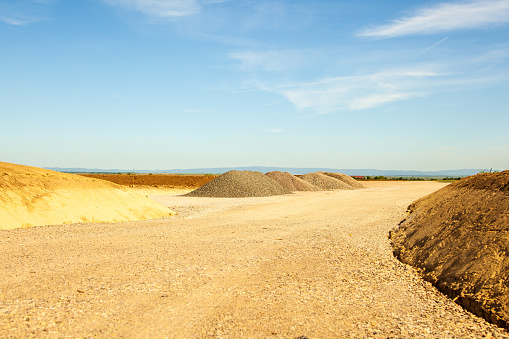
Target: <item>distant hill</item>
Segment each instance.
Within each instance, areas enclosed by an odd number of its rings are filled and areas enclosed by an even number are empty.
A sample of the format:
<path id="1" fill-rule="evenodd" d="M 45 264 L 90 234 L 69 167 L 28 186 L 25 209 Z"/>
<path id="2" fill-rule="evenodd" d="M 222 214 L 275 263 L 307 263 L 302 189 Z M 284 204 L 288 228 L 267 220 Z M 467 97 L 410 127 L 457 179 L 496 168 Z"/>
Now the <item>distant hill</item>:
<path id="1" fill-rule="evenodd" d="M 160 170 L 136 170 L 114 169 L 69 168 L 49 167 L 45 168 L 59 172 L 74 173 L 163 173 L 186 174 L 221 174 L 233 170 L 245 170 L 258 171 L 264 173 L 275 171 L 289 172 L 293 174 L 303 174 L 321 171 L 343 173 L 349 175 L 368 176 L 413 177 L 423 177 L 427 176 L 432 177 L 461 177 L 474 175 L 480 172 L 480 169 L 462 169 L 452 170 L 430 171 L 396 170 L 362 169 L 344 169 L 322 168 L 306 168 L 276 167 L 251 166 L 247 167 L 231 167 L 209 168 L 178 169 Z"/>

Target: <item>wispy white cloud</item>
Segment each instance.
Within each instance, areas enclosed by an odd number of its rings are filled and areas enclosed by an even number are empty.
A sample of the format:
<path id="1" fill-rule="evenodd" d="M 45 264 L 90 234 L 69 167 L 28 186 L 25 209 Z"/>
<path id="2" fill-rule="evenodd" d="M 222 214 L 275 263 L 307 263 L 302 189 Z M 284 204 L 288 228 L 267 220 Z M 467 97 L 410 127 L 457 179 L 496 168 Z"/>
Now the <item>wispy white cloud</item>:
<path id="1" fill-rule="evenodd" d="M 15 26 L 23 26 L 42 21 L 47 20 L 45 13 L 45 8 L 53 2 L 49 0 L 40 0 L 34 1 L 21 0 L 9 2 L 5 1 L 0 1 L 0 22 Z"/>
<path id="2" fill-rule="evenodd" d="M 123 7 L 140 12 L 146 15 L 157 18 L 164 18 L 181 17 L 199 13 L 201 9 L 199 3 L 195 0 L 102 0 L 109 4 Z"/>
<path id="3" fill-rule="evenodd" d="M 22 26 L 41 21 L 44 19 L 34 18 L 15 18 L 6 16 L 2 16 L 1 15 L 0 20 L 1 21 L 7 24 L 17 26 Z"/>
<path id="4" fill-rule="evenodd" d="M 309 110 L 319 114 L 331 113 L 340 110 L 362 110 L 380 106 L 389 102 L 398 101 L 426 95 L 427 89 L 421 84 L 427 78 L 440 76 L 436 73 L 428 70 L 414 69 L 416 70 L 397 70 L 357 76 L 329 78 L 310 83 L 301 83 L 289 84 L 270 89 L 282 95 L 294 105 L 298 110 Z"/>
<path id="5" fill-rule="evenodd" d="M 509 49 L 507 45 L 498 45 L 487 48 L 477 55 L 473 53 L 458 55 L 449 59 L 431 57 L 425 62 L 415 62 L 415 49 L 412 53 L 406 52 L 395 59 L 394 55 L 374 52 L 378 59 L 371 60 L 372 56 L 362 54 L 357 63 L 353 60 L 345 67 L 335 68 L 326 62 L 342 57 L 338 54 L 329 60 L 321 58 L 321 54 L 308 54 L 303 50 L 297 50 L 305 61 L 300 67 L 286 69 L 284 64 L 288 51 L 254 52 L 250 51 L 232 53 L 229 57 L 241 61 L 241 69 L 249 71 L 251 78 L 245 82 L 244 89 L 264 91 L 278 94 L 290 102 L 296 109 L 313 114 L 326 114 L 344 110 L 363 110 L 382 106 L 395 102 L 430 96 L 440 93 L 453 92 L 483 88 L 507 81 L 509 74 Z M 446 37 L 424 48 L 419 54 L 423 54 L 447 41 Z M 317 77 L 307 81 L 309 74 L 320 74 L 319 73 L 337 74 L 341 76 Z M 314 63 L 313 72 L 301 72 L 310 63 Z M 356 69 L 358 74 L 347 75 Z M 254 70 L 262 70 L 267 72 L 250 72 Z M 280 79 L 296 79 L 290 81 Z M 279 60 L 275 62 L 272 57 Z"/>
<path id="6" fill-rule="evenodd" d="M 360 36 L 380 38 L 387 38 L 407 35 L 426 34 L 432 34 L 456 30 L 469 29 L 489 28 L 497 25 L 509 23 L 509 0 L 476 0 L 475 1 L 448 3 L 444 3 L 418 10 L 414 15 L 400 19 L 394 20 L 389 24 L 367 29 L 358 34 Z"/>

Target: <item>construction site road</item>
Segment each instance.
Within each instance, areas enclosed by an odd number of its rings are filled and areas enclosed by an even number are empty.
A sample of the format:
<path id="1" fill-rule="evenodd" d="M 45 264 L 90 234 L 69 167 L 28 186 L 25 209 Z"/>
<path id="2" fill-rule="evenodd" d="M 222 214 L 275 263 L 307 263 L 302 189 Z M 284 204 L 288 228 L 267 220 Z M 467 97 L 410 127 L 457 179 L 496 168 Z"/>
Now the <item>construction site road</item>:
<path id="1" fill-rule="evenodd" d="M 506 332 L 469 313 L 422 280 L 415 270 L 394 258 L 387 234 L 406 216 L 407 205 L 445 185 L 437 182 L 366 182 L 367 189 L 308 192 L 258 198 L 201 198 L 164 195 L 151 197 L 180 214 L 162 219 L 110 224 L 75 224 L 0 231 L 0 337 L 49 338 L 83 337 L 168 338 L 404 338 L 419 337 L 452 338 L 506 337 Z"/>

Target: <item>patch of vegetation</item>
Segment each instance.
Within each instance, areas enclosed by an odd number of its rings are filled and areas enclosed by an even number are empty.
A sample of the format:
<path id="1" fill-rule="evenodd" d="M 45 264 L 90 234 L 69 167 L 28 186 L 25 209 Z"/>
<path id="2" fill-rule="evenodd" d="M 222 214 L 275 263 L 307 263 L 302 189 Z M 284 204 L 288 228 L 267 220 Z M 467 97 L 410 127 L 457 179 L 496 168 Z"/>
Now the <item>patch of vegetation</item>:
<path id="1" fill-rule="evenodd" d="M 493 168 L 488 169 L 490 170 L 486 169 L 484 169 L 479 172 L 478 174 L 492 173 L 496 173 L 500 172 L 497 170 L 493 170 Z"/>

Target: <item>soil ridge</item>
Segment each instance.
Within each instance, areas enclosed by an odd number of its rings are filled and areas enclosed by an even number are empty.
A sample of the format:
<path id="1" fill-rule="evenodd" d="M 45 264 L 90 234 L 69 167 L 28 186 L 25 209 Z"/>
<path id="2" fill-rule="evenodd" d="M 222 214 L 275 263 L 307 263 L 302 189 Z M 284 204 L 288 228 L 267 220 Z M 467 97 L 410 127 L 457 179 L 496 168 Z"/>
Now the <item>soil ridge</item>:
<path id="1" fill-rule="evenodd" d="M 508 328 L 509 320 L 509 243 L 509 170 L 498 173 L 486 173 L 464 178 L 414 202 L 408 208 L 409 214 L 396 230 L 389 232 L 395 255 L 402 261 L 419 269 L 423 277 L 470 311 L 501 327 Z"/>

